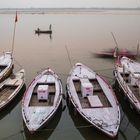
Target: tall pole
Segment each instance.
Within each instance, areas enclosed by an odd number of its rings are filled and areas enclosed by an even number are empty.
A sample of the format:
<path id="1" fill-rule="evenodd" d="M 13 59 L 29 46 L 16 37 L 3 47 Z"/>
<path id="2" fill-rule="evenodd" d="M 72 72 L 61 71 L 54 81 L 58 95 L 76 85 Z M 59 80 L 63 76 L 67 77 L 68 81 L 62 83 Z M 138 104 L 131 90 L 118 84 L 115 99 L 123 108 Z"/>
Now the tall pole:
<path id="1" fill-rule="evenodd" d="M 14 30 L 13 35 L 12 46 L 11 55 L 13 56 L 14 47 L 15 35 L 16 28 L 17 16 L 17 11 L 16 14 L 14 25 Z"/>

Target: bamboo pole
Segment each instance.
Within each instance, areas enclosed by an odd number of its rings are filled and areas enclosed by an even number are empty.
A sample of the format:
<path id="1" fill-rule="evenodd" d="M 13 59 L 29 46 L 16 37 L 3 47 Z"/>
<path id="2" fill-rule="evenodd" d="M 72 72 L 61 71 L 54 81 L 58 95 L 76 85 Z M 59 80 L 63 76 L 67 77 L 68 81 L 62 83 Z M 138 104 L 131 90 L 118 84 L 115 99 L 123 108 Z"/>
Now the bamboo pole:
<path id="1" fill-rule="evenodd" d="M 11 54 L 13 57 L 14 46 L 15 38 L 16 28 L 17 16 L 17 11 L 16 13 L 14 25 L 14 30 L 13 34 L 12 47 Z"/>

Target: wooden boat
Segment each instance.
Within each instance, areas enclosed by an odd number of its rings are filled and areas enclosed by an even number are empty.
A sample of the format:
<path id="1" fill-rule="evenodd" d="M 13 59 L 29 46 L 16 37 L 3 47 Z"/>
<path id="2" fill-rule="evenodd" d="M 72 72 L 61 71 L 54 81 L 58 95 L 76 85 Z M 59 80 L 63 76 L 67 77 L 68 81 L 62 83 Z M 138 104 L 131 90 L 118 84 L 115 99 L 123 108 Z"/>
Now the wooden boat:
<path id="1" fill-rule="evenodd" d="M 13 59 L 11 53 L 12 52 L 5 52 L 4 54 L 0 56 L 0 82 L 1 82 L 11 74 L 13 69 Z"/>
<path id="2" fill-rule="evenodd" d="M 57 110 L 62 100 L 62 85 L 60 80 L 56 74 L 50 69 L 46 69 L 35 77 L 35 78 L 31 83 L 26 91 L 22 101 L 22 114 L 25 124 L 30 132 L 32 133 L 40 129 L 41 128 L 53 117 Z"/>
<path id="3" fill-rule="evenodd" d="M 49 28 L 48 30 L 40 30 L 38 27 L 36 31 L 35 29 L 35 33 L 39 35 L 40 34 L 52 34 L 52 28 L 51 30 L 52 25 L 50 23 Z"/>
<path id="4" fill-rule="evenodd" d="M 20 71 L 16 73 L 11 75 L 10 77 L 3 81 L 0 85 L 0 110 L 4 108 L 6 106 L 17 96 L 19 92 L 22 88 L 25 82 L 24 77 L 25 77 L 25 73 L 23 69 L 21 70 Z"/>
<path id="5" fill-rule="evenodd" d="M 128 99 L 129 100 L 131 105 L 140 113 L 140 63 L 138 63 L 138 62 L 126 57 L 121 57 L 123 58 L 118 59 L 115 65 L 115 71 L 114 71 L 116 79 L 118 82 L 120 86 L 124 92 L 124 94 Z"/>
<path id="6" fill-rule="evenodd" d="M 38 29 L 34 31 L 36 32 L 34 33 L 39 34 L 52 34 L 52 30 L 42 30 Z"/>
<path id="7" fill-rule="evenodd" d="M 130 51 L 126 49 L 118 49 L 117 54 L 117 55 L 122 57 L 123 56 L 130 57 L 128 58 L 133 58 L 133 59 L 137 57 L 137 53 L 132 51 Z M 96 56 L 106 58 L 113 58 L 114 57 L 115 49 L 111 49 L 97 53 L 95 53 Z"/>
<path id="8" fill-rule="evenodd" d="M 102 77 L 84 65 L 80 63 L 77 63 L 72 69 L 69 76 L 67 80 L 67 88 L 69 100 L 73 105 L 76 110 L 82 117 L 96 128 L 103 132 L 109 136 L 114 138 L 117 134 L 119 128 L 120 120 L 120 111 L 117 99 L 112 89 Z"/>

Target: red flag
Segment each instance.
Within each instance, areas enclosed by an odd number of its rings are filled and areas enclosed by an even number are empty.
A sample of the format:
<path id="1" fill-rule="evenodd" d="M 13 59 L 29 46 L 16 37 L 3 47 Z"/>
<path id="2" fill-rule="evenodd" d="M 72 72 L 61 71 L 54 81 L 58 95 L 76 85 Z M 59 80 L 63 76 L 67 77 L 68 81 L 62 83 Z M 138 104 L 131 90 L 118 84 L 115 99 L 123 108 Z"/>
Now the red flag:
<path id="1" fill-rule="evenodd" d="M 16 11 L 15 22 L 19 21 L 18 20 L 17 13 Z"/>

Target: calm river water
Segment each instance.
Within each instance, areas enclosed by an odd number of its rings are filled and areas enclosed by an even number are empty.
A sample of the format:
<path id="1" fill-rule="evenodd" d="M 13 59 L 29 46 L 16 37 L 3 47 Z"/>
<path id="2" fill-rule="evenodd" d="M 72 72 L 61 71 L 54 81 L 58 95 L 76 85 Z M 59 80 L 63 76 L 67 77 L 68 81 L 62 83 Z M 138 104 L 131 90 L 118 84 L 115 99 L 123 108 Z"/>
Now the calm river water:
<path id="1" fill-rule="evenodd" d="M 14 54 L 15 65 L 14 70 L 15 72 L 22 67 L 26 70 L 26 88 L 32 80 L 42 68 L 50 67 L 58 74 L 62 81 L 63 85 L 63 91 L 66 95 L 66 80 L 72 64 L 73 66 L 76 62 L 80 62 L 88 66 L 106 77 L 112 85 L 114 81 L 113 73 L 114 65 L 114 60 L 110 59 L 98 58 L 94 56 L 94 53 L 99 52 L 105 49 L 114 48 L 115 44 L 111 34 L 112 31 L 120 48 L 126 48 L 130 50 L 136 51 L 137 43 L 140 43 L 140 11 L 103 11 L 81 12 L 68 12 L 62 11 L 60 12 L 49 12 L 44 14 L 18 13 L 18 21 L 16 24 L 16 31 L 14 49 Z M 22 120 L 21 107 L 21 99 L 25 89 L 22 90 L 19 97 L 6 108 L 0 112 L 0 140 L 59 140 L 85 140 L 83 139 L 90 140 L 106 140 L 111 139 L 93 128 L 78 115 L 75 116 L 72 109 L 67 106 L 67 102 L 63 98 L 63 102 L 56 116 L 49 123 L 45 128 L 35 134 L 31 135 L 27 130 Z M 116 94 L 118 97 L 120 103 L 121 113 L 121 123 L 118 135 L 114 140 L 140 140 L 140 116 L 135 111 L 131 110 L 127 101 L 121 96 L 122 92 L 116 88 Z M 14 21 L 15 15 L 9 13 L 7 14 L 0 14 L 0 52 L 11 50 L 14 26 Z M 41 29 L 48 29 L 50 24 L 52 24 L 52 36 L 46 35 L 47 34 L 36 35 L 34 31 L 38 27 Z M 70 57 L 71 63 L 70 62 L 68 56 L 68 52 Z"/>

